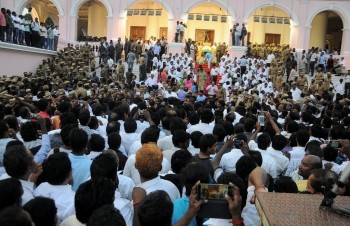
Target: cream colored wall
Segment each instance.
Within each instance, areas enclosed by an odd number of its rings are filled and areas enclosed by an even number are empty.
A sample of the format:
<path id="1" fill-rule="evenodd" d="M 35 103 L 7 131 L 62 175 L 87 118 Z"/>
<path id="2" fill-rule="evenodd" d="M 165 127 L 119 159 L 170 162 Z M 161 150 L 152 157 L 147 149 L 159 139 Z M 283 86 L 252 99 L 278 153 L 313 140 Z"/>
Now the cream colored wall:
<path id="1" fill-rule="evenodd" d="M 215 31 L 214 40 L 214 42 L 218 43 L 219 42 L 224 42 L 228 43 L 230 35 L 230 29 L 229 24 L 228 22 L 224 23 L 221 22 L 221 16 L 218 16 L 218 21 L 216 22 L 211 21 L 211 15 L 210 17 L 210 21 L 204 21 L 204 15 L 202 15 L 202 20 L 200 21 L 195 20 L 196 18 L 196 13 L 207 14 L 209 14 L 214 15 L 212 14 L 221 15 L 226 15 L 226 12 L 221 9 L 221 11 L 219 6 L 213 4 L 205 3 L 207 4 L 197 6 L 189 11 L 189 14 L 194 14 L 194 20 L 187 20 L 187 28 L 185 31 L 185 37 L 186 39 L 190 38 L 194 40 L 195 40 L 195 33 L 196 29 L 200 29 L 213 30 Z"/>
<path id="2" fill-rule="evenodd" d="M 91 5 L 88 10 L 88 32 L 87 30 L 88 36 L 106 37 L 107 35 L 107 12 L 106 8 L 102 5 L 92 1 Z"/>
<path id="3" fill-rule="evenodd" d="M 160 38 L 159 37 L 160 29 L 162 27 L 168 27 L 168 16 L 166 10 L 162 9 L 162 15 L 160 16 L 155 16 L 157 15 L 152 16 L 144 15 L 146 16 L 137 15 L 127 16 L 126 25 L 126 36 L 129 37 L 130 35 L 130 27 L 133 26 L 142 26 L 146 27 L 146 39 L 150 38 L 151 36 Z M 129 8 L 130 10 L 135 9 L 157 9 L 161 8 L 159 4 L 153 3 L 138 3 Z M 156 13 L 155 11 L 154 14 Z"/>
<path id="4" fill-rule="evenodd" d="M 270 24 L 269 21 L 269 17 L 268 19 L 268 23 L 264 24 L 265 23 L 261 23 L 261 16 L 270 16 L 274 15 L 274 17 L 288 17 L 288 14 L 287 14 L 283 11 L 277 8 L 276 7 L 273 11 L 272 7 L 267 7 L 257 11 L 256 10 L 255 15 L 260 16 L 260 22 L 254 22 L 254 15 L 250 17 L 248 22 L 247 29 L 251 34 L 250 38 L 250 42 L 255 43 L 265 43 L 265 35 L 266 33 L 277 34 L 281 34 L 281 44 L 286 44 L 286 45 L 290 43 L 290 25 L 286 24 Z"/>
<path id="5" fill-rule="evenodd" d="M 326 37 L 327 29 L 327 23 L 328 19 L 327 12 L 322 12 L 315 16 L 314 21 L 313 19 L 310 37 L 310 47 L 318 47 L 323 49 L 325 46 Z"/>

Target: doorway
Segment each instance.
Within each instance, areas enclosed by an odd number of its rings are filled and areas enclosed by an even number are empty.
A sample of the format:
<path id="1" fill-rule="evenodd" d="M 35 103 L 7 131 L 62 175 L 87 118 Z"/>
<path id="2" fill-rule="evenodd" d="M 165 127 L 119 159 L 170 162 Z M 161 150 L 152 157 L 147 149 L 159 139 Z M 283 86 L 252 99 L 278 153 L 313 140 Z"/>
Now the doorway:
<path id="1" fill-rule="evenodd" d="M 276 44 L 274 45 L 280 44 L 281 38 L 281 34 L 274 34 L 266 33 L 265 36 L 265 44 Z"/>
<path id="2" fill-rule="evenodd" d="M 168 32 L 168 28 L 166 27 L 160 27 L 159 36 L 158 38 L 161 39 L 164 37 L 167 38 Z"/>
<path id="3" fill-rule="evenodd" d="M 199 45 L 203 45 L 205 43 L 211 43 L 211 47 L 213 45 L 215 36 L 215 32 L 214 30 L 196 29 L 195 36 L 195 40 Z"/>
<path id="4" fill-rule="evenodd" d="M 146 27 L 136 26 L 131 26 L 130 29 L 130 39 L 135 40 L 140 39 L 145 40 L 146 36 Z"/>

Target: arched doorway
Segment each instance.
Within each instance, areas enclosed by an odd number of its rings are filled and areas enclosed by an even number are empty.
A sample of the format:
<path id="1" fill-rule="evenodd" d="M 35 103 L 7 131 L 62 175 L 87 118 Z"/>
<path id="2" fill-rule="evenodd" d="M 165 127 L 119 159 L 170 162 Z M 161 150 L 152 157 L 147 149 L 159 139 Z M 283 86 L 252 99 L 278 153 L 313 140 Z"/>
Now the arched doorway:
<path id="1" fill-rule="evenodd" d="M 127 13 L 126 28 L 126 37 L 135 40 L 141 39 L 142 40 L 148 40 L 152 37 L 157 37 L 155 38 L 160 39 L 163 37 L 168 38 L 168 13 L 160 3 L 147 1 L 142 0 L 135 3 L 128 7 Z"/>
<path id="2" fill-rule="evenodd" d="M 21 5 L 20 8 L 22 8 L 22 15 L 24 15 L 28 13 L 28 9 L 32 7 L 32 15 L 33 19 L 38 18 L 39 22 L 43 22 L 45 23 L 46 18 L 51 18 L 51 20 L 56 22 L 55 25 L 60 25 L 58 24 L 59 18 L 59 12 L 56 6 L 56 4 L 49 0 L 30 0 L 32 1 L 23 2 L 23 9 Z"/>
<path id="3" fill-rule="evenodd" d="M 84 3 L 80 6 L 78 11 L 77 28 L 77 41 L 95 41 L 106 40 L 107 34 L 107 16 L 108 14 L 107 9 L 104 4 L 100 1 L 96 0 L 89 0 Z"/>
<path id="4" fill-rule="evenodd" d="M 342 43 L 343 31 L 342 32 L 343 26 L 343 22 L 340 16 L 336 12 L 330 11 L 324 11 L 317 14 L 314 18 L 311 25 L 310 42 L 310 47 L 316 47 L 327 50 L 332 52 L 336 49 L 339 54 L 341 47 Z"/>
<path id="5" fill-rule="evenodd" d="M 207 2 L 198 4 L 188 10 L 187 15 L 186 21 L 187 28 L 185 31 L 185 37 L 186 39 L 190 38 L 196 41 L 199 45 L 203 45 L 205 43 L 210 43 L 212 46 L 216 43 L 224 43 L 229 44 L 231 18 L 223 7 L 215 3 L 211 3 Z"/>
<path id="6" fill-rule="evenodd" d="M 272 6 L 266 6 L 268 7 L 259 8 L 254 11 L 249 18 L 247 27 L 248 33 L 247 41 L 252 43 L 263 44 L 288 45 L 290 44 L 290 39 L 291 31 L 290 26 L 293 22 L 288 12 L 278 7 Z"/>

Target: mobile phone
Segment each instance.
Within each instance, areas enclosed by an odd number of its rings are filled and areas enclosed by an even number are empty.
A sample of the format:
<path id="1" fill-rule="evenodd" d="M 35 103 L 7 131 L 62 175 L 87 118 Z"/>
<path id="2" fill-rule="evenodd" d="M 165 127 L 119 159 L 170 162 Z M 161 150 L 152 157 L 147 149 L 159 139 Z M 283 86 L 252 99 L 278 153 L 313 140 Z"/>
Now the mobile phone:
<path id="1" fill-rule="evenodd" d="M 260 126 L 265 126 L 265 117 L 262 111 L 261 113 L 259 113 L 258 119 Z"/>
<path id="2" fill-rule="evenodd" d="M 243 142 L 240 140 L 235 140 L 234 143 L 234 147 L 240 149 L 241 147 Z"/>
<path id="3" fill-rule="evenodd" d="M 222 184 L 211 184 L 201 183 L 197 188 L 197 196 L 200 201 L 200 199 L 207 200 L 225 200 L 225 195 L 229 195 L 229 196 L 233 197 L 233 192 L 232 188 L 228 185 Z"/>
<path id="4" fill-rule="evenodd" d="M 341 145 L 338 140 L 332 140 L 330 144 L 332 146 L 330 147 L 337 148 L 341 148 Z"/>

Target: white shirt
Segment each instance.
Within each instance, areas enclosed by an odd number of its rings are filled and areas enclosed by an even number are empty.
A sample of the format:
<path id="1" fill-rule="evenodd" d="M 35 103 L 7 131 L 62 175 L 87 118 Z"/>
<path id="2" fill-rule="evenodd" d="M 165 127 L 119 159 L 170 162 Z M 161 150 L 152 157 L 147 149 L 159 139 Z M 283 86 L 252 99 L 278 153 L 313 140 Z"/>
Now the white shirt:
<path id="1" fill-rule="evenodd" d="M 177 94 L 174 92 L 168 93 L 170 92 L 166 92 L 166 98 L 175 97 L 173 98 L 178 98 Z"/>
<path id="2" fill-rule="evenodd" d="M 101 121 L 102 125 L 99 124 L 99 128 L 98 126 L 97 131 L 101 136 L 105 136 L 107 135 L 106 130 L 106 126 L 107 128 L 108 121 L 107 119 L 102 117 L 103 116 L 96 116 L 97 120 Z"/>
<path id="3" fill-rule="evenodd" d="M 293 146 L 292 151 L 288 152 L 290 153 L 290 159 L 292 160 L 297 159 L 301 160 L 305 155 L 305 147 L 294 147 Z"/>
<path id="4" fill-rule="evenodd" d="M 178 150 L 180 150 L 180 148 L 174 147 L 171 149 L 169 149 L 162 152 L 163 153 L 163 157 L 167 159 L 169 163 L 171 163 L 171 159 L 173 154 Z"/>
<path id="5" fill-rule="evenodd" d="M 296 88 L 294 89 L 296 90 L 292 89 L 290 90 L 292 94 L 293 100 L 297 100 L 301 98 L 301 95 L 302 91 L 300 89 Z"/>
<path id="6" fill-rule="evenodd" d="M 59 36 L 60 34 L 58 30 L 59 29 L 54 28 L 53 31 L 53 35 L 55 36 Z"/>
<path id="7" fill-rule="evenodd" d="M 160 149 L 165 150 L 172 149 L 174 146 L 172 140 L 172 136 L 174 135 L 168 135 L 170 136 L 165 136 L 165 137 L 160 139 L 157 141 L 157 145 Z"/>
<path id="8" fill-rule="evenodd" d="M 204 134 L 212 134 L 213 132 L 214 125 L 212 124 L 204 123 L 201 123 L 194 125 L 190 127 L 190 128 L 185 131 L 190 134 L 195 131 L 199 131 L 203 133 Z"/>
<path id="9" fill-rule="evenodd" d="M 279 176 L 283 174 L 286 170 L 288 166 L 289 162 L 289 159 L 280 151 L 278 151 L 274 149 L 271 147 L 270 146 L 267 150 L 267 151 L 275 161 L 276 163 L 276 172 L 277 176 Z"/>
<path id="10" fill-rule="evenodd" d="M 238 149 L 234 148 L 229 152 L 224 154 L 221 159 L 219 166 L 226 172 L 236 172 L 236 164 L 237 162 L 243 155 L 242 151 Z"/>
<path id="11" fill-rule="evenodd" d="M 132 192 L 135 186 L 135 184 L 133 180 L 131 178 L 124 175 L 118 174 L 119 185 L 118 186 L 117 191 L 119 191 L 121 197 L 123 198 L 131 201 L 132 199 Z"/>
<path id="12" fill-rule="evenodd" d="M 250 140 L 252 141 L 249 141 L 248 145 L 251 150 L 259 151 L 261 154 L 263 162 L 262 163 L 261 168 L 262 168 L 269 174 L 274 178 L 276 178 L 277 174 L 276 176 L 277 169 L 275 160 L 271 156 L 268 152 L 264 150 L 259 150 L 261 149 L 257 148 L 257 144 L 254 140 Z"/>
<path id="13" fill-rule="evenodd" d="M 132 226 L 133 224 L 133 219 L 134 211 L 133 206 L 130 201 L 123 198 L 121 198 L 120 194 L 117 190 L 115 193 L 115 199 L 113 205 L 114 203 L 115 208 L 119 210 L 125 221 L 127 226 Z"/>
<path id="14" fill-rule="evenodd" d="M 124 175 L 131 178 L 134 182 L 136 186 L 137 185 L 141 184 L 140 175 L 138 171 L 135 166 L 136 159 L 136 155 L 134 154 L 130 156 L 127 161 L 124 168 L 123 175 Z M 162 164 L 162 168 L 159 174 L 167 173 L 171 168 L 171 167 L 167 159 L 163 158 Z"/>
<path id="15" fill-rule="evenodd" d="M 39 184 L 39 186 L 34 190 L 34 196 L 37 197 L 39 196 L 44 197 L 50 198 L 54 200 L 57 210 L 57 214 L 59 223 L 70 216 L 75 214 L 75 210 L 74 201 L 75 193 L 72 189 L 72 185 L 52 185 L 46 182 Z"/>
<path id="16" fill-rule="evenodd" d="M 157 85 L 157 79 L 154 75 L 153 79 L 152 77 L 147 78 L 146 82 L 145 83 L 146 86 L 150 87 L 154 85 Z"/>
<path id="17" fill-rule="evenodd" d="M 168 193 L 168 194 L 172 201 L 174 201 L 179 198 L 180 198 L 180 194 L 178 189 L 177 188 L 172 182 L 162 179 L 158 176 L 158 177 L 140 184 L 139 187 L 145 189 L 147 194 L 157 190 L 162 190 Z"/>
<path id="18" fill-rule="evenodd" d="M 137 151 L 142 147 L 141 140 L 138 140 L 133 143 L 132 144 L 129 149 L 128 156 L 128 157 L 132 155 L 132 154 L 136 154 Z"/>
<path id="19" fill-rule="evenodd" d="M 129 151 L 130 146 L 132 145 L 134 141 L 139 140 L 140 140 L 140 134 L 136 133 L 127 133 L 123 131 L 121 131 L 120 134 L 121 138 L 121 142 L 124 147 L 127 154 L 128 154 L 127 156 L 129 156 Z"/>

